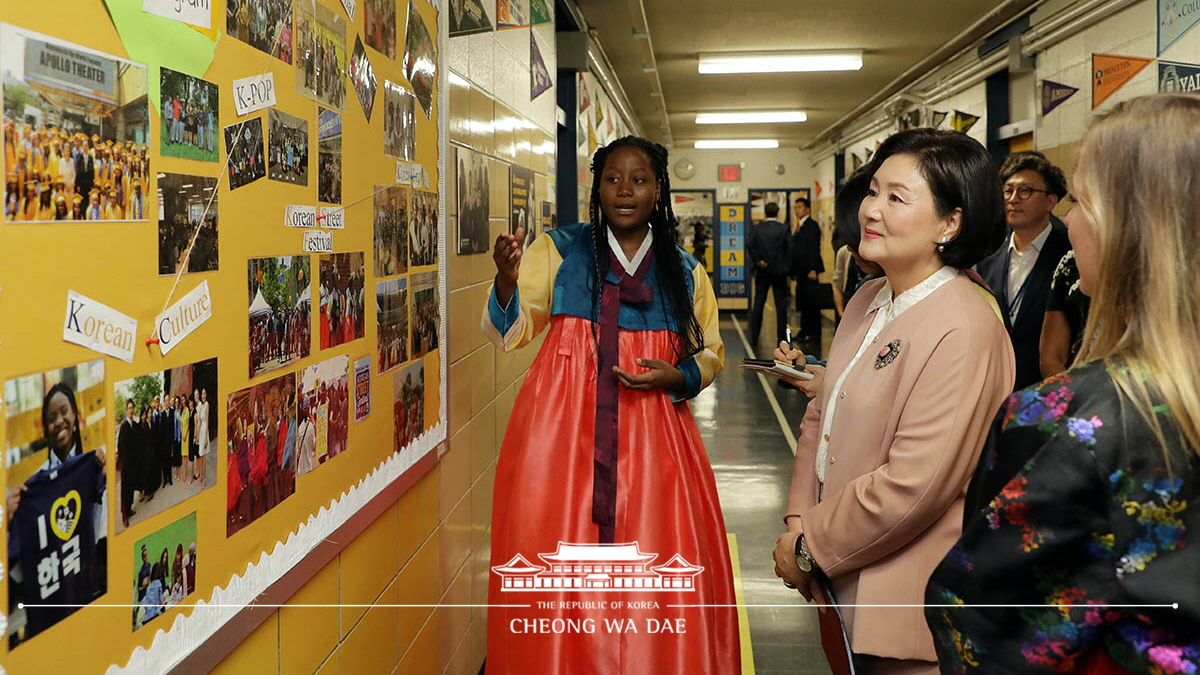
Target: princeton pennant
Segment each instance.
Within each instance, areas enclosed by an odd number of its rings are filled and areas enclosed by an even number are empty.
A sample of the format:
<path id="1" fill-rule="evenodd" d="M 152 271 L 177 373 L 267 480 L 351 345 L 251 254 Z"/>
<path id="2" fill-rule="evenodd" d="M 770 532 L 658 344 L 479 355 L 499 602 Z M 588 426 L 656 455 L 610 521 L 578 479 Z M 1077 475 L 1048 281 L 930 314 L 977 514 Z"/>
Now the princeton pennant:
<path id="1" fill-rule="evenodd" d="M 956 131 L 963 133 L 968 132 L 981 117 L 956 110 L 954 110 L 951 120 L 951 128 Z"/>
<path id="2" fill-rule="evenodd" d="M 1101 54 L 1092 54 L 1093 94 L 1093 110 L 1099 106 L 1154 60 L 1150 58 Z"/>

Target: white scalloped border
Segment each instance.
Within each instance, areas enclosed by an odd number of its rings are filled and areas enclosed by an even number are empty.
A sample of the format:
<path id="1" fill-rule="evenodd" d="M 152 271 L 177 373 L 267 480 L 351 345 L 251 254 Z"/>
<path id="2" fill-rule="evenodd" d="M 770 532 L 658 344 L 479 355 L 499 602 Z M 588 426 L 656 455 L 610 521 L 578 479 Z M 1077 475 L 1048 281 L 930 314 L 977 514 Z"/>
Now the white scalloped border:
<path id="1" fill-rule="evenodd" d="M 233 576 L 225 587 L 215 587 L 208 602 L 198 601 L 188 616 L 179 612 L 169 629 L 157 631 L 149 649 L 137 646 L 125 665 L 110 665 L 105 675 L 167 672 L 182 662 L 201 644 L 287 572 L 351 517 L 440 443 L 447 431 L 446 421 L 441 421 L 403 450 L 390 456 L 364 478 L 298 526 L 283 542 L 276 542 L 273 551 L 261 553 L 258 564 L 248 563 L 244 574 Z"/>

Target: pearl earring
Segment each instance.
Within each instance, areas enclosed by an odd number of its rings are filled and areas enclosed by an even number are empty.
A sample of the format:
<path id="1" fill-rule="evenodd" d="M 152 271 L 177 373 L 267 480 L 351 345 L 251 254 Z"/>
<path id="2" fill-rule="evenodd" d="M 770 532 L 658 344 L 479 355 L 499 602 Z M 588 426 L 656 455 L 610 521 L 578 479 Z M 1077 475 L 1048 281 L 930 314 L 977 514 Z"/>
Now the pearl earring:
<path id="1" fill-rule="evenodd" d="M 940 239 L 939 245 L 938 243 L 937 249 L 939 253 L 944 253 L 944 245 L 948 239 L 944 236 Z"/>

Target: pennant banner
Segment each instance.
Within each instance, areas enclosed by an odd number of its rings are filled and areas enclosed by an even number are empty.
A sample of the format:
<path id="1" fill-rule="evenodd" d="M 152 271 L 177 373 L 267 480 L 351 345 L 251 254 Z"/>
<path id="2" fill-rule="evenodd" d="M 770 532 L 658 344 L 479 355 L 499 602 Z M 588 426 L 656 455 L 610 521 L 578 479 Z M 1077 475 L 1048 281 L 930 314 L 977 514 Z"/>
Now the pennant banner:
<path id="1" fill-rule="evenodd" d="M 551 87 L 553 82 L 535 38 L 531 30 L 530 35 L 530 58 L 531 100 L 535 99 Z"/>
<path id="2" fill-rule="evenodd" d="M 1043 116 L 1048 114 L 1078 91 L 1078 88 L 1055 82 L 1048 80 L 1043 80 L 1041 89 L 1042 111 Z"/>
<path id="3" fill-rule="evenodd" d="M 1154 60 L 1150 58 L 1101 54 L 1092 54 L 1093 88 L 1093 110 L 1100 105 L 1119 89 Z"/>
<path id="4" fill-rule="evenodd" d="M 1163 61 L 1159 61 L 1158 66 L 1159 93 L 1191 93 L 1200 91 L 1200 64 L 1191 64 Z"/>
<path id="5" fill-rule="evenodd" d="M 1158 25 L 1157 42 L 1157 55 L 1162 55 L 1165 51 L 1198 23 L 1200 23 L 1200 4 L 1183 0 L 1157 0 L 1157 21 Z"/>
<path id="6" fill-rule="evenodd" d="M 965 133 L 971 129 L 980 118 L 979 116 L 955 110 L 951 119 L 951 128 L 958 132 Z"/>
<path id="7" fill-rule="evenodd" d="M 940 126 L 946 118 L 948 114 L 947 112 L 939 111 L 933 111 L 932 116 L 932 121 L 931 126 L 935 128 Z"/>
<path id="8" fill-rule="evenodd" d="M 857 154 L 851 153 L 852 161 L 852 171 L 857 171 L 862 165 L 862 161 Z"/>
<path id="9" fill-rule="evenodd" d="M 820 197 L 822 193 L 822 186 L 820 181 L 815 181 L 815 193 L 816 197 Z"/>

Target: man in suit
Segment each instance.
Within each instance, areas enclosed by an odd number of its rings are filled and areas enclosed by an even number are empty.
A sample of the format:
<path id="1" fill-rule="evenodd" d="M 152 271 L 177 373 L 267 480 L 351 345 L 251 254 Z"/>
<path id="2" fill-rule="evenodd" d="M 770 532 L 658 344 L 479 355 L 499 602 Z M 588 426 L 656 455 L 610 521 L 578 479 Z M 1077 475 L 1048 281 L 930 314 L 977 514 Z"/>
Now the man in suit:
<path id="1" fill-rule="evenodd" d="M 810 217 L 811 207 L 808 198 L 801 197 L 796 199 L 793 208 L 795 217 L 792 230 L 792 265 L 791 274 L 796 278 L 796 308 L 800 315 L 800 337 L 819 349 L 821 332 L 821 314 L 819 306 L 812 302 L 811 293 L 807 290 L 818 284 L 818 274 L 825 271 L 821 254 L 821 233 L 819 224 Z"/>
<path id="2" fill-rule="evenodd" d="M 1016 357 L 1015 389 L 1021 389 L 1041 381 L 1039 345 L 1043 320 L 1053 272 L 1070 245 L 1066 228 L 1051 212 L 1068 191 L 1063 171 L 1037 152 L 1019 152 L 1010 156 L 1001 167 L 1006 216 L 1011 234 L 1001 247 L 978 264 L 978 271 L 992 289 L 1003 312 Z"/>
<path id="3" fill-rule="evenodd" d="M 765 220 L 750 227 L 747 248 L 750 265 L 754 272 L 754 303 L 750 318 L 750 342 L 756 345 L 761 327 L 763 311 L 766 302 L 768 290 L 774 290 L 777 332 L 773 346 L 784 339 L 787 321 L 788 273 L 791 259 L 790 254 L 791 239 L 787 226 L 778 220 L 779 206 L 774 202 L 769 202 L 764 205 Z"/>

